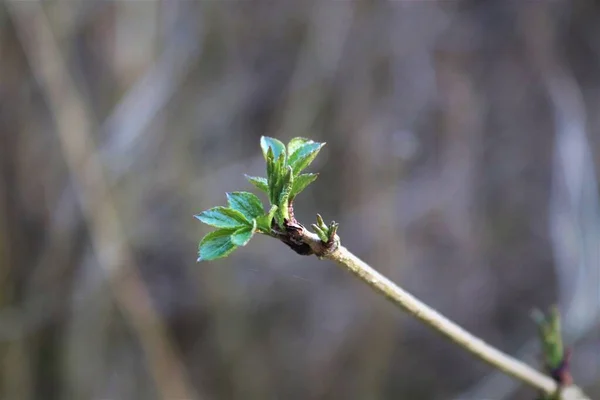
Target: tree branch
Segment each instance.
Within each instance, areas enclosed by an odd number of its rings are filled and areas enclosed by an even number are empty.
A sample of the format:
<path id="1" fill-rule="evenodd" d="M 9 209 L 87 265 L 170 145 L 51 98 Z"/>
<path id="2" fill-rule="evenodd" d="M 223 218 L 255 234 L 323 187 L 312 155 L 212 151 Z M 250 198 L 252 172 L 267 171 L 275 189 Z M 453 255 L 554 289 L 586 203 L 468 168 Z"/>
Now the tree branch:
<path id="1" fill-rule="evenodd" d="M 321 259 L 330 259 L 352 273 L 378 293 L 389 299 L 390 301 L 480 359 L 510 376 L 548 395 L 556 395 L 556 400 L 591 400 L 579 388 L 573 385 L 566 387 L 559 387 L 553 379 L 522 362 L 504 353 L 468 332 L 461 327 L 401 288 L 360 259 L 339 243 L 339 236 L 328 243 L 323 242 L 317 235 L 309 231 L 294 220 L 288 231 L 292 237 L 292 241 L 296 243 L 300 242 L 310 247 L 313 253 Z"/>

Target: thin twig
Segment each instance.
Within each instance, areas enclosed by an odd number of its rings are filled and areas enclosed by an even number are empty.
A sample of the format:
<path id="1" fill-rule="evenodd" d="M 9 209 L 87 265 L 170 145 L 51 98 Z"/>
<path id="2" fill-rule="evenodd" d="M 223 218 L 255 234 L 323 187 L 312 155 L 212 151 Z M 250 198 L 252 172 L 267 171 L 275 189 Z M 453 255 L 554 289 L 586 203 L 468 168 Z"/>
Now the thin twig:
<path id="1" fill-rule="evenodd" d="M 310 246 L 312 250 L 318 257 L 331 260 L 348 270 L 376 291 L 384 296 L 407 312 L 485 362 L 524 383 L 549 395 L 555 394 L 558 388 L 553 379 L 538 371 L 526 364 L 504 353 L 481 340 L 419 300 L 415 297 L 401 288 L 360 259 L 343 246 L 339 245 L 339 240 L 328 245 L 322 242 L 317 235 L 302 228 L 301 238 L 304 243 Z M 562 400 L 590 400 L 577 386 L 570 386 L 562 389 L 557 399 Z"/>

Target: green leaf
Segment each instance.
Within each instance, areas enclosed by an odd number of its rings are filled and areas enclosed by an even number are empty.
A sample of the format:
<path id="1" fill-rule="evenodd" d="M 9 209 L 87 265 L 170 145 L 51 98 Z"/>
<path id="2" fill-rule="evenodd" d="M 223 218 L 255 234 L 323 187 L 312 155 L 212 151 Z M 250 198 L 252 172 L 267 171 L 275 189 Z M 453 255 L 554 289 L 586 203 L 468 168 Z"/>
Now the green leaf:
<path id="1" fill-rule="evenodd" d="M 257 218 L 256 219 L 258 229 L 263 232 L 266 233 L 270 233 L 271 229 L 272 221 L 276 212 L 278 208 L 277 205 L 272 205 L 271 208 L 268 213 L 264 215 Z"/>
<path id="2" fill-rule="evenodd" d="M 280 220 L 284 218 L 289 220 L 289 211 L 288 207 L 289 203 L 289 198 L 291 191 L 293 183 L 293 172 L 291 167 L 287 165 L 286 170 L 287 172 L 283 178 L 281 186 L 281 191 L 278 199 L 278 203 Z"/>
<path id="3" fill-rule="evenodd" d="M 274 163 L 274 155 L 273 150 L 274 149 L 270 148 L 267 151 L 266 157 L 267 175 L 267 179 L 270 180 L 270 179 L 273 175 Z"/>
<path id="4" fill-rule="evenodd" d="M 291 139 L 287 147 L 287 152 L 288 156 L 292 155 L 297 149 L 305 144 L 309 143 L 313 143 L 315 142 L 311 140 L 303 137 L 297 137 L 292 139 Z"/>
<path id="5" fill-rule="evenodd" d="M 278 176 L 275 169 L 274 155 L 272 150 L 270 147 L 267 152 L 266 161 L 266 167 L 268 187 L 268 191 L 269 199 L 271 204 L 275 203 L 273 197 L 274 190 L 274 186 L 277 180 Z"/>
<path id="6" fill-rule="evenodd" d="M 328 230 L 329 241 L 333 241 L 335 238 L 339 225 L 339 224 L 334 221 L 332 221 Z"/>
<path id="7" fill-rule="evenodd" d="M 321 241 L 326 242 L 328 241 L 328 237 L 327 233 L 322 230 L 317 224 L 312 224 L 312 226 L 315 232 L 320 239 Z"/>
<path id="8" fill-rule="evenodd" d="M 309 142 L 311 143 L 306 143 L 297 148 L 297 149 L 294 153 L 289 156 L 288 165 L 292 166 L 294 174 L 298 174 L 307 167 L 314 159 L 317 155 L 320 150 L 326 143 Z"/>
<path id="9" fill-rule="evenodd" d="M 319 214 L 317 214 L 316 216 L 317 222 L 317 226 L 318 224 L 319 228 L 325 231 L 329 230 L 323 219 L 321 215 Z"/>
<path id="10" fill-rule="evenodd" d="M 254 177 L 246 175 L 245 175 L 249 182 L 251 183 L 260 190 L 266 193 L 268 193 L 269 192 L 268 183 L 267 179 L 262 177 Z"/>
<path id="11" fill-rule="evenodd" d="M 309 184 L 313 182 L 317 179 L 318 175 L 317 173 L 309 173 L 297 175 L 294 179 L 292 190 L 290 196 L 291 199 L 295 198 L 298 194 L 304 190 Z"/>
<path id="12" fill-rule="evenodd" d="M 279 197 L 278 202 L 279 207 L 282 207 L 287 204 L 293 185 L 294 179 L 292 168 L 289 166 L 286 167 L 286 172 L 283 178 L 281 186 L 281 191 Z"/>
<path id="13" fill-rule="evenodd" d="M 274 159 L 278 159 L 282 153 L 286 158 L 286 153 L 285 146 L 282 142 L 277 139 L 265 136 L 262 136 L 260 142 L 264 157 L 267 159 L 267 153 L 269 148 L 273 150 Z"/>
<path id="14" fill-rule="evenodd" d="M 246 218 L 241 212 L 227 207 L 215 207 L 194 216 L 203 223 L 219 228 L 238 228 L 244 226 L 250 225 L 251 221 Z"/>
<path id="15" fill-rule="evenodd" d="M 269 180 L 269 187 L 271 200 L 271 204 L 277 204 L 282 190 L 286 172 L 284 155 L 280 155 L 278 159 L 275 162 L 272 168 L 271 178 Z"/>
<path id="16" fill-rule="evenodd" d="M 197 261 L 207 261 L 225 257 L 238 247 L 232 242 L 231 237 L 235 231 L 232 229 L 219 229 L 208 234 L 203 238 L 199 244 L 198 257 Z"/>
<path id="17" fill-rule="evenodd" d="M 534 310 L 532 313 L 532 317 L 538 326 L 539 334 L 542 345 L 545 365 L 552 369 L 556 368 L 563 362 L 564 356 L 564 350 L 562 338 L 560 319 L 560 315 L 556 307 L 553 307 L 548 315 L 544 315 L 540 310 Z"/>
<path id="18" fill-rule="evenodd" d="M 246 192 L 231 192 L 226 194 L 230 208 L 238 211 L 242 213 L 247 220 L 251 221 L 265 213 L 262 203 L 258 197 L 252 193 Z"/>
<path id="19" fill-rule="evenodd" d="M 285 156 L 284 154 L 280 154 L 276 159 L 275 164 L 275 168 L 274 170 L 276 174 L 280 181 L 281 181 L 284 176 L 286 172 L 286 161 Z"/>
<path id="20" fill-rule="evenodd" d="M 237 230 L 231 235 L 231 241 L 234 245 L 239 246 L 245 246 L 250 240 L 254 234 L 256 230 L 257 225 L 256 220 L 252 220 L 252 226 L 244 227 Z"/>

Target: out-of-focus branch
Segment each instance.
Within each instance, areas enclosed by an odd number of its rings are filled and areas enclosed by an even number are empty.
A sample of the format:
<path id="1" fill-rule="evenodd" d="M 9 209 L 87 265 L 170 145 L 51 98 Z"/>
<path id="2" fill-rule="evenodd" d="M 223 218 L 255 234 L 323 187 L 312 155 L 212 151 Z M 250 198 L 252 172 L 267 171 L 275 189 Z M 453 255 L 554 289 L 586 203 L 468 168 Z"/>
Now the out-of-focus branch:
<path id="1" fill-rule="evenodd" d="M 598 188 L 590 145 L 586 131 L 586 112 L 581 88 L 559 50 L 562 46 L 557 32 L 559 23 L 549 10 L 554 4 L 529 4 L 520 22 L 524 35 L 528 55 L 533 65 L 539 69 L 542 82 L 548 98 L 554 123 L 555 142 L 552 169 L 552 189 L 549 204 L 548 217 L 559 292 L 559 307 L 563 316 L 564 336 L 571 342 L 575 342 L 593 331 L 599 322 L 600 312 L 598 305 L 600 282 L 600 260 L 598 256 L 600 205 L 598 198 Z M 499 374 L 487 377 L 465 394 L 470 398 L 476 398 L 486 394 L 494 394 L 494 398 L 509 398 L 517 386 Z M 539 348 L 538 337 L 528 341 L 518 353 L 520 358 L 530 358 Z M 564 3 L 560 7 L 572 8 L 569 4 Z M 565 13 L 555 13 L 557 17 Z"/>
<path id="2" fill-rule="evenodd" d="M 136 158 L 130 156 L 139 145 L 143 137 L 147 143 L 150 125 L 172 97 L 186 76 L 193 62 L 201 51 L 203 44 L 200 39 L 204 36 L 194 31 L 203 29 L 201 20 L 194 18 L 195 24 L 185 24 L 185 28 L 192 31 L 185 34 L 180 33 L 169 35 L 165 38 L 169 42 L 164 46 L 164 50 L 156 62 L 152 65 L 148 69 L 125 94 L 113 110 L 100 129 L 104 132 L 106 139 L 99 149 L 102 157 L 109 161 L 110 171 L 113 175 L 121 175 Z M 188 6 L 184 3 L 167 3 L 162 6 L 176 9 Z M 183 29 L 180 25 L 176 25 L 178 29 Z"/>
<path id="3" fill-rule="evenodd" d="M 133 258 L 123 235 L 117 210 L 105 178 L 102 165 L 95 149 L 91 132 L 92 127 L 85 104 L 69 74 L 68 69 L 59 50 L 48 20 L 39 1 L 22 3 L 9 2 L 8 7 L 19 34 L 30 65 L 45 95 L 56 124 L 56 130 L 86 218 L 90 229 L 93 246 L 100 265 L 104 268 L 112 288 L 117 303 L 127 317 L 138 337 L 148 359 L 149 367 L 162 398 L 167 399 L 181 398 L 192 399 L 197 397 L 187 381 L 183 367 L 168 336 L 164 323 L 153 308 L 150 297 L 133 263 Z"/>

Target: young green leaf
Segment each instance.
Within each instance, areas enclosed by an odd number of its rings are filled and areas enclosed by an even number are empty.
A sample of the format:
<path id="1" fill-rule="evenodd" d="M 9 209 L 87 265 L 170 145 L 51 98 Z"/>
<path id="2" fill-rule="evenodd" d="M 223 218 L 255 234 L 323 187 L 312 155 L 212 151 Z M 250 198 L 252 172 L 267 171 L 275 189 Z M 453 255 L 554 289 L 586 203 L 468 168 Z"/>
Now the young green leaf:
<path id="1" fill-rule="evenodd" d="M 245 246 L 250 240 L 254 234 L 256 230 L 257 226 L 256 220 L 252 220 L 252 226 L 244 227 L 237 230 L 231 234 L 231 240 L 234 245 L 241 246 Z"/>
<path id="2" fill-rule="evenodd" d="M 276 159 L 275 166 L 275 170 L 277 175 L 280 181 L 282 179 L 286 172 L 286 159 L 285 154 L 280 154 Z"/>
<path id="3" fill-rule="evenodd" d="M 538 310 L 534 310 L 532 316 L 537 323 L 541 341 L 545 364 L 550 368 L 553 369 L 557 368 L 563 361 L 565 356 L 561 330 L 560 315 L 556 307 L 553 307 L 547 316 Z"/>
<path id="4" fill-rule="evenodd" d="M 278 177 L 275 168 L 274 156 L 272 148 L 269 147 L 267 151 L 266 162 L 267 181 L 268 185 L 268 191 L 269 199 L 271 204 L 275 203 L 274 198 L 274 187 Z"/>
<path id="5" fill-rule="evenodd" d="M 218 206 L 220 207 L 215 207 L 194 216 L 203 223 L 219 228 L 237 228 L 251 224 L 251 220 L 249 220 L 239 211 L 230 208 Z"/>
<path id="6" fill-rule="evenodd" d="M 289 198 L 293 184 L 293 180 L 294 180 L 292 168 L 289 166 L 286 167 L 286 172 L 283 178 L 281 186 L 281 190 L 278 201 L 279 213 L 281 218 L 289 219 L 289 211 L 288 207 L 289 203 Z"/>
<path id="7" fill-rule="evenodd" d="M 272 205 L 271 208 L 268 213 L 264 215 L 257 218 L 256 219 L 257 225 L 257 229 L 258 229 L 262 232 L 267 234 L 271 232 L 271 229 L 272 221 L 278 208 L 276 205 Z"/>
<path id="8" fill-rule="evenodd" d="M 317 223 L 318 227 L 324 231 L 328 231 L 328 228 L 323 219 L 321 215 L 319 214 L 316 215 Z"/>
<path id="9" fill-rule="evenodd" d="M 256 218 L 264 214 L 264 208 L 261 201 L 257 196 L 252 193 L 246 192 L 231 192 L 226 194 L 230 208 L 238 211 L 242 213 L 247 220 L 251 221 Z"/>
<path id="10" fill-rule="evenodd" d="M 271 198 L 271 204 L 277 204 L 282 190 L 286 172 L 285 164 L 285 160 L 284 156 L 280 154 L 278 158 L 275 162 L 272 169 L 272 179 L 273 180 L 269 179 L 269 187 Z"/>
<path id="11" fill-rule="evenodd" d="M 208 234 L 203 238 L 199 244 L 198 257 L 197 261 L 207 261 L 225 257 L 238 247 L 232 242 L 231 237 L 235 231 L 232 229 L 219 229 Z"/>
<path id="12" fill-rule="evenodd" d="M 291 156 L 297 149 L 305 144 L 309 143 L 313 143 L 315 142 L 311 140 L 303 137 L 297 137 L 292 139 L 291 139 L 287 147 L 287 152 L 288 156 Z"/>
<path id="13" fill-rule="evenodd" d="M 308 173 L 306 174 L 302 174 L 295 176 L 291 193 L 290 194 L 290 199 L 294 198 L 301 192 L 311 183 L 317 179 L 318 175 L 317 173 Z"/>
<path id="14" fill-rule="evenodd" d="M 327 233 L 322 230 L 317 224 L 312 224 L 312 226 L 315 232 L 320 239 L 321 241 L 326 242 L 328 241 L 328 237 Z"/>
<path id="15" fill-rule="evenodd" d="M 290 166 L 286 166 L 286 171 L 284 177 L 282 181 L 281 190 L 279 197 L 279 201 L 278 202 L 280 207 L 284 206 L 284 202 L 287 204 L 293 185 L 294 181 L 294 177 L 292 169 Z"/>
<path id="16" fill-rule="evenodd" d="M 329 242 L 333 242 L 335 238 L 339 225 L 339 224 L 334 221 L 332 221 L 328 230 Z"/>
<path id="17" fill-rule="evenodd" d="M 277 159 L 282 153 L 286 158 L 286 153 L 285 146 L 282 142 L 277 139 L 265 136 L 262 136 L 260 142 L 264 157 L 267 159 L 267 153 L 269 148 L 273 150 L 274 159 Z"/>
<path id="18" fill-rule="evenodd" d="M 267 179 L 262 177 L 256 177 L 245 175 L 249 182 L 253 184 L 255 187 L 264 192 L 268 194 L 269 190 Z"/>
<path id="19" fill-rule="evenodd" d="M 294 174 L 298 174 L 307 167 L 315 158 L 325 143 L 309 142 L 311 143 L 306 143 L 297 148 L 295 152 L 289 156 L 288 165 L 292 166 Z"/>
<path id="20" fill-rule="evenodd" d="M 278 226 L 282 229 L 284 228 L 284 220 L 285 216 L 284 216 L 282 211 L 278 208 L 277 212 L 275 213 L 274 218 Z"/>

